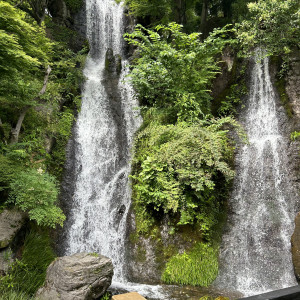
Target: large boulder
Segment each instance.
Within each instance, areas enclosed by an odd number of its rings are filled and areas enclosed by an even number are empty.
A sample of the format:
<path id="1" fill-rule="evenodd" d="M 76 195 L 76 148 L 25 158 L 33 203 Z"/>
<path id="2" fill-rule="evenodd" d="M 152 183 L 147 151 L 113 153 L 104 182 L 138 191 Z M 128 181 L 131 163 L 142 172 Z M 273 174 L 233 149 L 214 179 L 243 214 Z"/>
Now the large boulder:
<path id="1" fill-rule="evenodd" d="M 292 253 L 292 257 L 294 268 L 295 274 L 298 280 L 300 280 L 300 213 L 298 213 L 295 220 L 295 227 L 294 232 L 291 239 Z"/>
<path id="2" fill-rule="evenodd" d="M 112 261 L 107 257 L 93 253 L 79 253 L 70 256 L 60 257 L 50 264 L 48 268 L 45 283 L 43 287 L 39 289 L 36 295 L 40 300 L 56 300 L 60 299 L 69 300 L 83 300 L 96 299 L 103 295 L 109 286 L 110 286 L 113 274 L 113 268 Z"/>
<path id="3" fill-rule="evenodd" d="M 0 249 L 8 247 L 18 232 L 24 224 L 26 218 L 26 214 L 17 210 L 12 210 L 4 209 L 0 214 Z"/>

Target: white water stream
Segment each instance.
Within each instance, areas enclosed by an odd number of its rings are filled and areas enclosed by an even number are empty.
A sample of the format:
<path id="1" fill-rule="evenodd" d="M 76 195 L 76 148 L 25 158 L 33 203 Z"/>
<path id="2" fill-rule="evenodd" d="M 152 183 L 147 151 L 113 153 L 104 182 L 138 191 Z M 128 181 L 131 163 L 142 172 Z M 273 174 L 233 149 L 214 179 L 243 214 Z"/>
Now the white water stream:
<path id="1" fill-rule="evenodd" d="M 253 62 L 253 66 L 251 74 L 251 84 L 246 111 L 243 122 L 249 139 L 249 145 L 242 146 L 236 158 L 237 175 L 234 184 L 233 193 L 230 201 L 229 224 L 228 229 L 224 235 L 220 254 L 221 263 L 220 274 L 216 282 L 217 286 L 226 289 L 239 291 L 246 295 L 253 295 L 292 286 L 297 284 L 293 270 L 290 248 L 290 240 L 294 225 L 296 194 L 290 181 L 287 151 L 288 140 L 282 135 L 276 107 L 274 90 L 270 79 L 268 58 L 258 61 L 261 52 L 257 51 L 257 61 Z"/>

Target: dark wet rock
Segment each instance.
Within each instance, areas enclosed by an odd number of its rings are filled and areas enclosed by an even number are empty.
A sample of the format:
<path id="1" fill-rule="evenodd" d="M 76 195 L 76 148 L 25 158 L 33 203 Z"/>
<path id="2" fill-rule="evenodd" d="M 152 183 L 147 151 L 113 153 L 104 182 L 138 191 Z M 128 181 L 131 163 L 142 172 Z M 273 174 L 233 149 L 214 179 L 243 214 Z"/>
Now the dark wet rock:
<path id="1" fill-rule="evenodd" d="M 8 247 L 15 237 L 24 224 L 26 220 L 26 214 L 23 212 L 16 210 L 17 209 L 12 210 L 4 209 L 0 215 L 0 249 Z"/>
<path id="2" fill-rule="evenodd" d="M 120 54 L 118 54 L 114 55 L 113 50 L 110 48 L 108 48 L 106 52 L 105 61 L 105 70 L 108 72 L 113 73 L 119 76 L 122 70 L 122 58 Z"/>
<path id="3" fill-rule="evenodd" d="M 70 27 L 73 22 L 71 15 L 71 13 L 66 4 L 65 1 L 61 0 L 51 0 L 48 5 L 48 8 L 55 23 L 59 24 L 60 25 L 64 25 L 68 27 Z"/>
<path id="4" fill-rule="evenodd" d="M 300 213 L 298 213 L 295 219 L 295 227 L 294 232 L 291 239 L 292 251 L 292 257 L 294 268 L 295 274 L 298 280 L 300 280 Z"/>
<path id="5" fill-rule="evenodd" d="M 110 286 L 113 274 L 113 266 L 111 260 L 104 256 L 92 253 L 79 253 L 70 256 L 58 257 L 48 268 L 45 283 L 43 287 L 39 289 L 36 295 L 40 300 L 56 300 L 60 299 L 69 300 L 83 300 L 96 299 L 103 295 L 109 286 Z"/>
<path id="6" fill-rule="evenodd" d="M 293 112 L 297 119 L 297 130 L 300 130 L 300 83 L 299 85 L 300 77 L 300 56 L 299 51 L 297 51 L 291 55 L 290 69 L 289 70 L 287 78 L 286 86 L 286 90 Z"/>

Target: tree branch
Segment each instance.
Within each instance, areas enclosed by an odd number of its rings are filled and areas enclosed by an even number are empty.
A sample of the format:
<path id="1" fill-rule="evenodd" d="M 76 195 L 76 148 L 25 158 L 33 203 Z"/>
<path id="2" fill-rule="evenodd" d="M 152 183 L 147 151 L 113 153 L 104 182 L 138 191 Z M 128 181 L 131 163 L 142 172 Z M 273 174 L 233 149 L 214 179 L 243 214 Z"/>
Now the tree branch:
<path id="1" fill-rule="evenodd" d="M 49 77 L 50 74 L 52 70 L 50 66 L 48 65 L 44 79 L 43 86 L 39 93 L 39 97 L 40 96 L 44 94 L 46 90 Z"/>
<path id="2" fill-rule="evenodd" d="M 30 107 L 29 104 L 22 109 L 17 122 L 16 127 L 11 130 L 11 139 L 10 144 L 14 144 L 18 142 L 19 135 L 23 121 L 26 115 L 26 114 Z M 47 85 L 52 68 L 48 65 L 44 79 L 43 86 L 35 100 L 38 100 L 40 96 L 44 94 L 46 91 Z"/>

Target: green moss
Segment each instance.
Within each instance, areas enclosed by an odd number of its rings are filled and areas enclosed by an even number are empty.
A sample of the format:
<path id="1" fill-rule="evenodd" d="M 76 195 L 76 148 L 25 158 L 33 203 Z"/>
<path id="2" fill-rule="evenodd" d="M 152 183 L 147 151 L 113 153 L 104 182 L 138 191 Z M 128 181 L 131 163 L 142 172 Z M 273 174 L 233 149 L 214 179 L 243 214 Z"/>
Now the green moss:
<path id="1" fill-rule="evenodd" d="M 178 254 L 174 256 L 167 262 L 166 267 L 164 271 L 162 276 L 162 280 L 166 283 L 171 284 L 183 284 L 207 287 L 207 286 L 211 284 L 216 277 L 218 273 L 218 248 L 214 248 L 209 244 L 197 243 L 190 252 L 185 252 L 182 254 Z"/>
<path id="2" fill-rule="evenodd" d="M 93 253 L 89 253 L 88 255 L 95 257 L 99 257 L 99 254 L 95 252 Z"/>
<path id="3" fill-rule="evenodd" d="M 277 89 L 280 99 L 281 103 L 285 109 L 286 112 L 288 117 L 291 118 L 293 115 L 293 111 L 288 98 L 285 87 L 286 87 L 286 83 L 284 78 L 282 78 L 277 80 L 276 79 L 275 85 Z"/>
<path id="4" fill-rule="evenodd" d="M 81 0 L 65 0 L 65 2 L 67 6 L 71 11 L 71 12 L 75 13 L 79 11 L 83 4 L 83 1 Z"/>
<path id="5" fill-rule="evenodd" d="M 138 245 L 136 259 L 139 262 L 145 262 L 146 260 L 146 249 L 140 245 Z"/>

